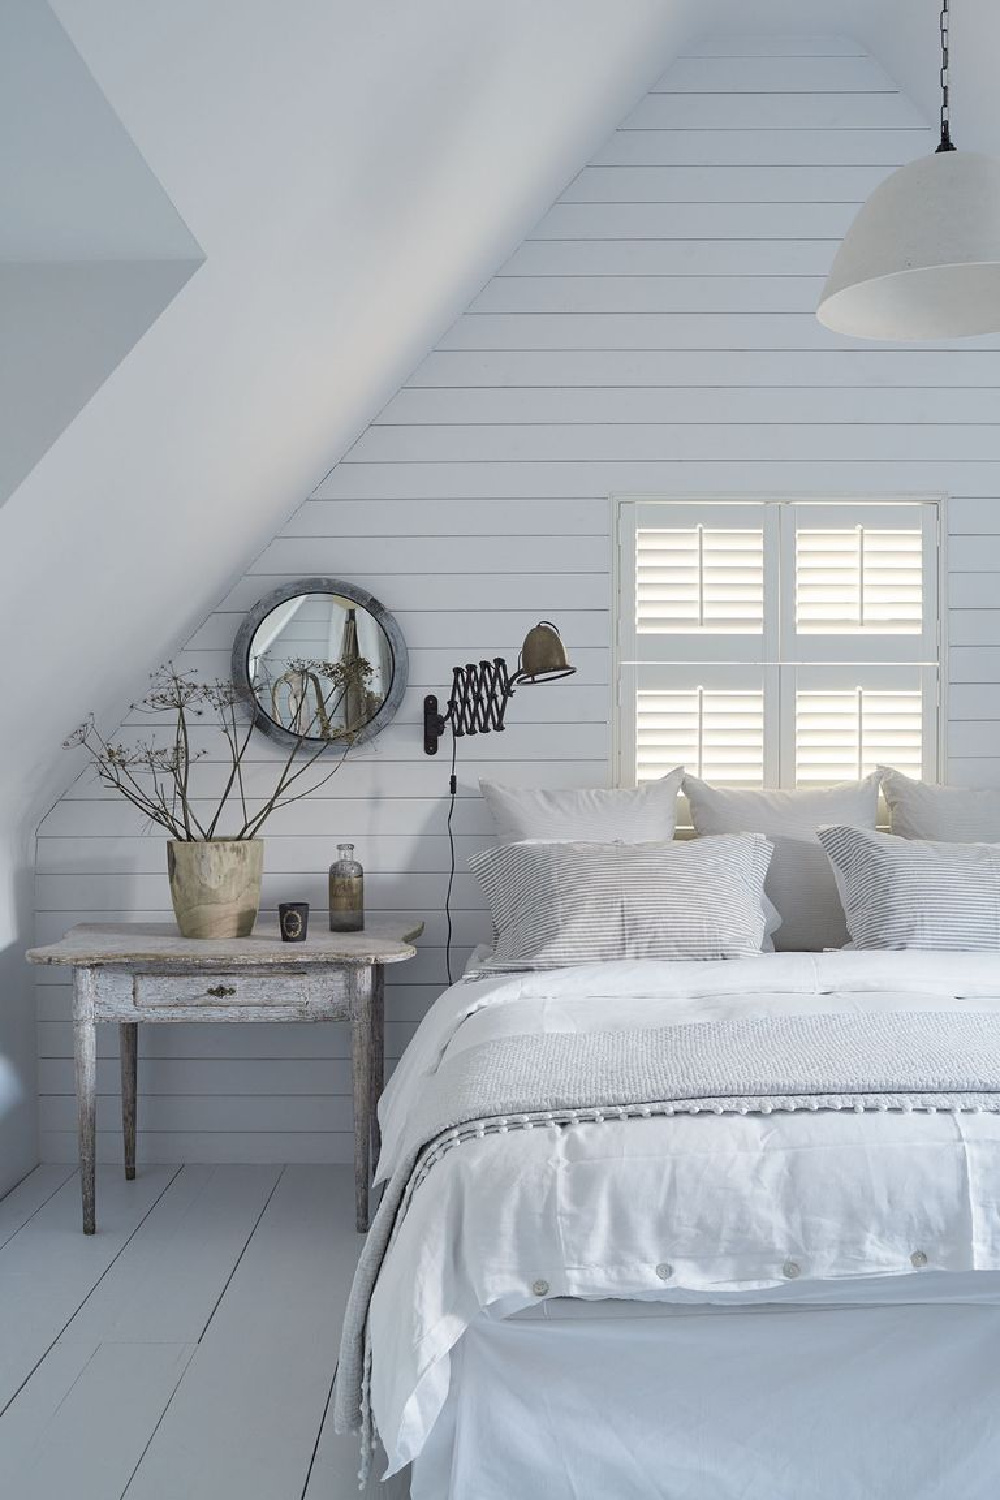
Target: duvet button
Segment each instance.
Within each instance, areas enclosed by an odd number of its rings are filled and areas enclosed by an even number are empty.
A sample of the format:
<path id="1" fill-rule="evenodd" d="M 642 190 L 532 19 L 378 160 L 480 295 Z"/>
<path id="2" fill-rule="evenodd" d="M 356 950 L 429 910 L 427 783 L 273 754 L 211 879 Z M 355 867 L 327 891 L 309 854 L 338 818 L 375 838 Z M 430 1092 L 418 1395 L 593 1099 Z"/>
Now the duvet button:
<path id="1" fill-rule="evenodd" d="M 796 1261 L 790 1259 L 785 1261 L 782 1269 L 785 1279 L 795 1279 L 800 1275 L 801 1267 Z"/>
<path id="2" fill-rule="evenodd" d="M 658 1263 L 655 1269 L 657 1277 L 661 1280 L 665 1281 L 671 1278 L 673 1274 L 673 1267 L 669 1262 Z"/>
<path id="3" fill-rule="evenodd" d="M 549 1283 L 543 1279 L 536 1279 L 532 1285 L 532 1291 L 535 1296 L 540 1298 L 546 1296 L 549 1291 Z"/>
<path id="4" fill-rule="evenodd" d="M 928 1263 L 928 1257 L 926 1253 L 921 1250 L 915 1250 L 910 1257 L 911 1264 L 916 1270 L 925 1267 Z"/>

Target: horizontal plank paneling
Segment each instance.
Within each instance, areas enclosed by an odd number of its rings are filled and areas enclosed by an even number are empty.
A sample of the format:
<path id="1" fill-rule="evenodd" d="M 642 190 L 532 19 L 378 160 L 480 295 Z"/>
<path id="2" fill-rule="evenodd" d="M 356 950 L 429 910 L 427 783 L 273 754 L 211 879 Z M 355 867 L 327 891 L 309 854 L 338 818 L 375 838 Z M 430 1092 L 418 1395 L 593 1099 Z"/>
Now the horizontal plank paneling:
<path id="1" fill-rule="evenodd" d="M 211 676 L 227 674 L 232 640 L 243 614 L 271 589 L 305 573 L 347 578 L 371 590 L 397 615 L 410 649 L 410 684 L 394 724 L 371 745 L 358 748 L 321 792 L 277 814 L 267 828 L 264 919 L 285 896 L 311 900 L 314 923 L 325 921 L 325 872 L 338 839 L 353 839 L 366 868 L 369 908 L 410 912 L 427 924 L 415 960 L 388 973 L 385 1014 L 390 1065 L 445 982 L 448 744 L 434 761 L 421 754 L 422 694 L 447 698 L 454 664 L 500 654 L 512 661 L 526 629 L 540 616 L 561 624 L 576 677 L 514 696 L 504 733 L 460 742 L 455 817 L 454 972 L 490 930 L 482 896 L 464 861 L 490 838 L 490 820 L 477 792 L 480 774 L 515 785 L 582 786 L 607 781 L 610 749 L 611 495 L 948 495 L 948 774 L 958 785 L 1000 784 L 1000 430 L 997 426 L 1000 348 L 996 338 L 944 345 L 877 345 L 835 337 L 812 314 L 840 240 L 870 189 L 892 168 L 932 148 L 928 123 L 851 39 L 710 37 L 677 63 L 584 168 L 332 472 L 205 621 L 177 661 Z M 140 1044 L 140 1161 L 350 1161 L 349 1035 L 342 1024 L 314 1026 L 148 1028 Z M 42 823 L 38 844 L 36 939 L 50 942 L 77 919 L 170 919 L 163 841 L 127 806 L 83 776 Z M 42 1150 L 51 1161 L 74 1160 L 71 992 L 64 972 L 38 973 Z M 99 1038 L 99 1156 L 121 1161 L 115 1031 Z M 204 750 L 201 811 L 224 777 L 214 728 L 205 720 L 194 740 Z M 261 740 L 247 760 L 251 797 L 265 794 L 279 753 Z M 129 743 L 148 731 L 136 715 L 122 733 Z"/>
<path id="2" fill-rule="evenodd" d="M 933 133 L 919 129 L 855 129 L 843 134 L 833 130 L 646 129 L 619 130 L 594 159 L 594 166 L 757 167 L 764 162 L 769 167 L 895 167 L 935 148 Z"/>
<path id="3" fill-rule="evenodd" d="M 952 569 L 959 573 L 996 573 L 1000 567 L 1000 535 L 960 535 L 951 537 L 949 545 L 949 562 Z"/>
<path id="4" fill-rule="evenodd" d="M 499 510 L 490 503 L 475 503 L 465 499 L 443 499 L 415 507 L 407 500 L 390 500 L 379 503 L 338 501 L 336 507 L 320 498 L 312 498 L 303 505 L 285 528 L 283 537 L 308 537 L 329 543 L 329 565 L 340 564 L 342 540 L 351 536 L 364 537 L 370 545 L 372 539 L 391 535 L 410 538 L 453 538 L 459 530 L 468 537 L 496 537 Z M 589 501 L 507 497 L 501 511 L 504 534 L 521 535 L 528 532 L 542 536 L 559 536 L 570 530 L 574 536 L 609 536 L 610 510 L 603 497 Z"/>
<path id="5" fill-rule="evenodd" d="M 796 93 L 773 93 L 769 95 L 713 90 L 703 93 L 649 93 L 622 123 L 622 130 L 835 130 L 927 130 L 928 122 L 915 105 L 898 93 L 816 93 L 803 89 Z M 844 142 L 844 160 L 849 159 L 850 142 Z M 785 65 L 792 75 L 792 64 Z"/>
<path id="6" fill-rule="evenodd" d="M 560 496 L 607 494 L 716 495 L 736 490 L 748 494 L 861 494 L 959 492 L 971 497 L 1000 495 L 1000 461 L 969 461 L 959 456 L 947 461 L 906 462 L 891 460 L 891 471 L 877 461 L 854 461 L 849 443 L 844 442 L 839 459 L 818 461 L 614 461 L 516 461 L 428 462 L 411 465 L 388 463 L 342 464 L 324 481 L 325 496 L 396 498 L 405 490 L 416 500 L 440 493 L 501 497 L 514 492 Z"/>
<path id="7" fill-rule="evenodd" d="M 719 459 L 764 462 L 778 460 L 817 461 L 838 459 L 843 451 L 843 435 L 835 424 L 733 423 L 634 423 L 447 425 L 370 428 L 345 462 L 437 463 L 442 462 L 661 462 Z M 855 460 L 991 461 L 996 451 L 996 427 L 984 424 L 945 428 L 926 423 L 857 425 L 851 435 L 851 451 Z M 961 558 L 973 539 L 955 539 Z"/>
<path id="8" fill-rule="evenodd" d="M 860 203 L 860 198 L 853 202 L 819 203 L 689 203 L 683 204 L 631 203 L 576 203 L 560 200 L 532 231 L 532 239 L 661 240 L 681 239 L 798 240 L 811 239 L 839 241 L 847 231 Z"/>
<path id="9" fill-rule="evenodd" d="M 642 388 L 553 386 L 546 388 L 407 388 L 388 404 L 374 426 L 477 424 L 640 424 L 644 423 L 870 425 L 909 423 L 946 425 L 992 424 L 1000 406 L 996 391 L 852 387 L 848 389 L 750 387 L 724 389 L 709 387 Z M 973 510 L 971 502 L 952 503 L 950 520 L 951 532 L 1000 530 L 1000 502 L 989 499 Z"/>
<path id="10" fill-rule="evenodd" d="M 618 386 L 642 388 L 704 386 L 740 389 L 746 387 L 880 387 L 909 388 L 974 387 L 996 389 L 998 377 L 995 358 L 975 348 L 901 351 L 880 346 L 855 346 L 838 350 L 799 352 L 792 364 L 786 354 L 773 351 L 659 350 L 541 351 L 435 351 L 419 366 L 409 387 L 475 387 Z M 325 498 L 338 468 L 318 488 L 316 495 Z"/>
<path id="11" fill-rule="evenodd" d="M 867 55 L 846 57 L 832 56 L 799 56 L 791 64 L 784 54 L 758 56 L 684 57 L 678 59 L 654 88 L 653 93 L 679 94 L 710 92 L 730 95 L 795 93 L 800 94 L 886 92 L 896 95 L 896 86 L 875 59 Z"/>
<path id="12" fill-rule="evenodd" d="M 130 878 L 139 874 L 164 874 L 163 848 L 158 839 L 140 837 L 110 838 L 98 836 L 88 840 L 86 850 L 81 852 L 79 840 L 49 837 L 38 840 L 38 877 L 50 875 L 57 879 L 80 867 L 87 875 L 101 873 Z M 445 810 L 439 802 L 425 804 L 433 810 L 424 827 L 415 826 L 410 833 L 378 834 L 344 827 L 343 838 L 364 839 L 369 850 L 368 870 L 439 872 L 448 868 L 449 841 L 445 831 Z M 316 835 L 292 837 L 267 836 L 267 868 L 269 875 L 302 874 L 315 872 Z M 481 815 L 486 810 L 480 799 L 471 800 L 456 807 L 455 849 L 460 863 L 489 840 L 492 830 Z M 459 829 L 473 811 L 484 827 L 467 835 Z"/>
<path id="13" fill-rule="evenodd" d="M 482 292 L 470 310 L 477 313 L 526 313 L 711 312 L 813 312 L 825 281 L 822 276 L 673 276 L 661 275 L 646 276 L 508 276 L 495 278 Z"/>
<path id="14" fill-rule="evenodd" d="M 968 757 L 960 752 L 952 754 L 949 759 L 949 782 L 957 786 L 975 788 L 1000 786 L 1000 746 L 992 756 L 980 757 Z"/>
<path id="15" fill-rule="evenodd" d="M 760 94 L 716 90 L 679 93 L 650 92 L 623 123 L 622 130 L 815 130 L 831 131 L 927 129 L 928 122 L 915 105 L 898 93 L 847 92 L 830 94 L 802 89 L 793 92 Z M 784 63 L 790 77 L 795 73 L 793 64 Z"/>
<path id="16" fill-rule="evenodd" d="M 595 240 L 550 238 L 525 241 L 488 286 L 519 276 L 571 277 L 576 276 L 799 276 L 826 277 L 838 243 L 835 239 L 740 239 L 736 240 L 688 239 L 681 240 L 612 238 Z"/>
<path id="17" fill-rule="evenodd" d="M 976 534 L 987 535 L 1000 532 L 1000 497 L 983 497 L 976 499 L 953 495 L 948 508 L 948 527 L 950 535 Z"/>
<path id="18" fill-rule="evenodd" d="M 998 597 L 996 576 L 986 571 L 966 572 L 958 572 L 953 567 L 949 570 L 948 583 L 948 601 L 952 609 L 989 609 L 996 606 Z M 950 552 L 952 542 L 948 545 Z"/>
<path id="19" fill-rule="evenodd" d="M 137 1163 L 140 1167 L 183 1162 L 201 1164 L 284 1164 L 291 1161 L 301 1164 L 349 1163 L 353 1161 L 353 1141 L 349 1130 L 324 1129 L 317 1131 L 274 1132 L 210 1131 L 141 1131 L 137 1144 Z M 77 1158 L 76 1130 L 51 1129 L 43 1125 L 39 1134 L 39 1150 L 44 1162 L 73 1164 Z M 120 1129 L 97 1132 L 97 1160 L 103 1164 L 123 1164 L 123 1149 Z M 106 1214 L 105 1197 L 101 1195 L 102 1216 Z"/>
<path id="20" fill-rule="evenodd" d="M 864 201 L 892 168 L 885 166 L 654 166 L 599 166 L 586 167 L 565 192 L 563 203 L 652 203 L 659 204 L 728 203 L 773 204 L 787 203 L 856 204 Z"/>
<path id="21" fill-rule="evenodd" d="M 507 532 L 501 511 L 496 513 L 493 535 L 452 536 L 445 548 L 437 536 L 385 537 L 377 533 L 356 539 L 327 538 L 318 546 L 314 537 L 305 542 L 294 536 L 276 538 L 255 562 L 250 574 L 296 573 L 338 564 L 340 575 L 353 580 L 362 574 L 377 596 L 392 594 L 394 604 L 398 609 L 431 607 L 436 601 L 429 599 L 426 585 L 422 593 L 415 592 L 425 574 L 460 575 L 451 588 L 458 588 L 461 576 L 509 574 L 526 579 L 538 573 L 549 577 L 564 567 L 570 572 L 604 571 L 607 552 L 600 535 L 536 534 L 528 557 L 520 536 Z M 520 607 L 516 597 L 508 607 Z M 487 586 L 478 580 L 475 587 Z"/>
<path id="22" fill-rule="evenodd" d="M 92 872 L 85 874 L 38 875 L 36 906 L 37 912 L 63 912 L 91 914 L 92 919 L 108 908 L 139 911 L 151 908 L 168 895 L 163 874 L 135 874 L 116 876 Z M 373 909 L 398 911 L 431 908 L 441 899 L 443 882 L 439 874 L 427 874 L 405 870 L 386 875 L 369 869 L 366 875 L 366 895 Z M 270 875 L 265 872 L 261 909 L 275 912 L 280 901 L 296 899 L 305 887 L 313 901 L 323 892 L 323 878 L 317 872 L 307 879 L 300 874 Z M 455 910 L 485 910 L 485 898 L 477 881 L 470 873 L 456 874 L 453 906 Z"/>
<path id="23" fill-rule="evenodd" d="M 981 645 L 963 646 L 952 643 L 949 655 L 949 669 L 952 684 L 963 683 L 994 683 L 1000 680 L 1000 646 Z"/>
<path id="24" fill-rule="evenodd" d="M 948 618 L 948 636 L 953 653 L 958 648 L 979 646 L 1000 647 L 1000 595 L 995 609 L 952 609 Z"/>
<path id="25" fill-rule="evenodd" d="M 791 351 L 851 348 L 850 340 L 823 327 L 812 313 L 745 314 L 729 313 L 707 314 L 582 314 L 571 317 L 554 314 L 469 314 L 452 327 L 438 347 L 457 350 L 532 349 L 574 350 L 579 349 L 684 349 L 690 347 L 730 349 L 785 349 Z M 971 340 L 972 347 L 1000 349 L 996 335 Z"/>
<path id="26" fill-rule="evenodd" d="M 149 1069 L 155 1064 L 156 1074 L 147 1074 L 158 1092 L 171 1092 L 176 1079 L 170 1070 L 177 1060 L 197 1060 L 206 1092 L 221 1092 L 223 1072 L 215 1073 L 215 1063 L 229 1070 L 228 1077 L 242 1083 L 256 1079 L 255 1087 L 272 1088 L 281 1079 L 284 1091 L 330 1092 L 332 1075 L 326 1064 L 331 1059 L 346 1060 L 351 1056 L 348 1028 L 332 1022 L 307 1027 L 296 1024 L 266 1023 L 229 1029 L 180 1023 L 148 1028 L 143 1032 L 141 1054 Z M 38 1022 L 39 1065 L 51 1062 L 62 1070 L 52 1080 L 74 1088 L 69 1072 L 72 1047 L 69 988 L 62 997 L 59 991 L 46 990 L 43 995 L 51 1011 L 62 998 L 63 1019 Z M 386 1056 L 397 1060 L 414 1033 L 418 1022 L 389 1019 L 386 1026 Z M 98 1027 L 98 1058 L 118 1060 L 118 1035 L 115 1026 Z M 195 1073 L 188 1072 L 186 1086 L 194 1092 Z M 393 1016 L 392 995 L 387 996 L 387 1015 Z M 112 1078 L 104 1092 L 114 1092 L 115 1082 Z M 229 1087 L 232 1092 L 248 1092 L 247 1088 Z M 245 1065 L 253 1071 L 238 1072 Z"/>

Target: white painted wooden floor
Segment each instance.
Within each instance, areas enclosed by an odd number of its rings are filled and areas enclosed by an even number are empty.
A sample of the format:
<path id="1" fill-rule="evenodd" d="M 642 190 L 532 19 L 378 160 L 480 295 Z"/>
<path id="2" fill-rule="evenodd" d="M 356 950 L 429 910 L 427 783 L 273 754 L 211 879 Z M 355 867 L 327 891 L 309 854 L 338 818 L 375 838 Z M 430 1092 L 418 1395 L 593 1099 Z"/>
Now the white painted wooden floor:
<path id="1" fill-rule="evenodd" d="M 334 1435 L 329 1406 L 343 1311 L 361 1241 L 353 1226 L 353 1182 L 350 1168 L 310 1166 L 146 1167 L 131 1184 L 112 1166 L 98 1171 L 98 1233 L 91 1239 L 81 1235 L 79 1175 L 65 1167 L 41 1166 L 0 1202 L 0 1496 L 22 1500 L 306 1500 L 344 1500 L 357 1495 L 357 1442 Z M 388 1498 L 387 1487 L 373 1485 L 370 1492 Z"/>

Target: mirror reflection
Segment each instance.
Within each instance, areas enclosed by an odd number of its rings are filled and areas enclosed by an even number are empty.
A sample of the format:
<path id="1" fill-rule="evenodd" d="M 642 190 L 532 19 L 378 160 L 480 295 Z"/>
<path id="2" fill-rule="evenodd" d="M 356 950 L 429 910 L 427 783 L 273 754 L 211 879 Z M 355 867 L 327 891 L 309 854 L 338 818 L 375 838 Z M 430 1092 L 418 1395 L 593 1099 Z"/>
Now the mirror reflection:
<path id="1" fill-rule="evenodd" d="M 247 667 L 253 693 L 262 714 L 289 734 L 309 740 L 336 742 L 357 736 L 379 713 L 392 691 L 395 668 L 393 647 L 380 621 L 356 601 L 335 593 L 299 593 L 277 604 L 263 618 L 250 639 Z"/>

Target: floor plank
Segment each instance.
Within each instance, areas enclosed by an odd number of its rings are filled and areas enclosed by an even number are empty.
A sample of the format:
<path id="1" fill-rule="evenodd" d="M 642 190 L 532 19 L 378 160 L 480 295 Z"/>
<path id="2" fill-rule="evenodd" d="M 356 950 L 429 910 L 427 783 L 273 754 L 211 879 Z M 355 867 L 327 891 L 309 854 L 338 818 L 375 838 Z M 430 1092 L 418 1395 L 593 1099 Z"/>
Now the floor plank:
<path id="1" fill-rule="evenodd" d="M 361 1242 L 354 1230 L 351 1174 L 342 1168 L 287 1167 L 127 1490 L 127 1500 L 216 1500 L 221 1494 L 247 1500 L 301 1500 L 328 1397 L 348 1287 Z"/>
<path id="2" fill-rule="evenodd" d="M 21 1500 L 54 1500 L 57 1496 L 72 1495 L 74 1500 L 117 1500 L 124 1492 L 150 1438 L 193 1353 L 193 1345 L 108 1343 L 97 1346 L 33 1442 L 4 1443 L 0 1458 L 0 1491 Z M 57 1347 L 60 1357 L 85 1352 L 79 1344 Z M 49 1363 L 46 1359 L 39 1373 L 44 1375 Z"/>
<path id="3" fill-rule="evenodd" d="M 177 1176 L 99 1286 L 62 1335 L 62 1340 L 95 1345 L 101 1342 L 142 1343 L 195 1343 L 200 1339 L 279 1178 L 281 1169 L 273 1167 L 231 1167 L 185 1166 Z"/>
<path id="4" fill-rule="evenodd" d="M 0 1250 L 30 1220 L 74 1173 L 72 1166 L 41 1165 L 37 1167 L 3 1197 L 0 1201 Z"/>
<path id="5" fill-rule="evenodd" d="M 0 1415 L 103 1277 L 178 1172 L 178 1168 L 157 1167 L 143 1171 L 134 1182 L 125 1182 L 119 1171 L 98 1172 L 98 1233 L 91 1237 L 81 1233 L 79 1181 L 75 1173 L 0 1250 Z"/>

